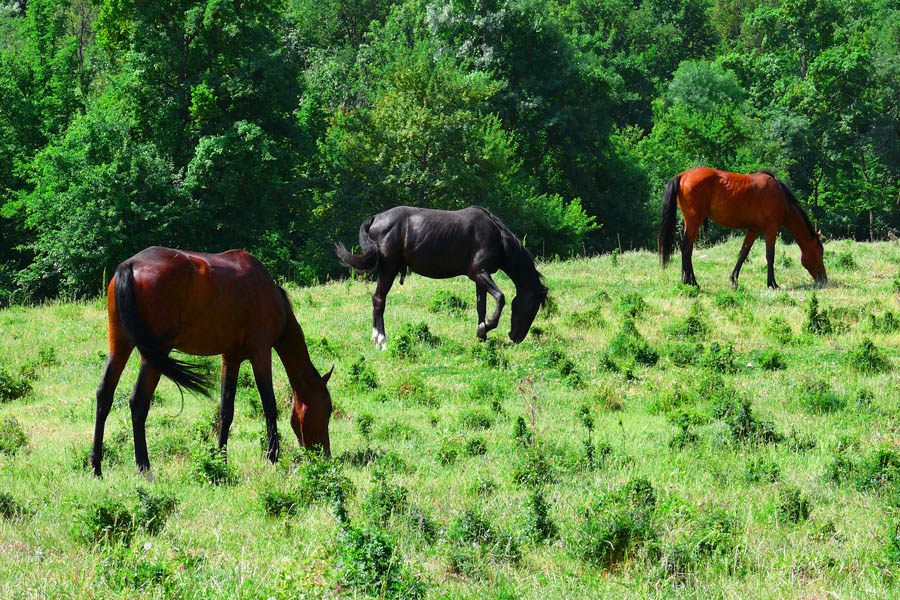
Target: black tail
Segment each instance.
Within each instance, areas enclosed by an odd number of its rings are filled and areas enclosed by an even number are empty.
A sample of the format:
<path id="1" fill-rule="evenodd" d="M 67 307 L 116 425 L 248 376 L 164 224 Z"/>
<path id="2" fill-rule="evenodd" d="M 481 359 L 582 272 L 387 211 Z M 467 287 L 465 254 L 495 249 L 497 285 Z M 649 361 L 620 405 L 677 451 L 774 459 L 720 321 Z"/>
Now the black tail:
<path id="1" fill-rule="evenodd" d="M 178 360 L 170 356 L 171 347 L 151 332 L 137 310 L 134 288 L 134 277 L 131 262 L 119 264 L 115 274 L 115 295 L 116 311 L 123 329 L 148 363 L 181 387 L 207 396 L 211 395 L 212 380 L 204 371 L 204 366 Z"/>
<path id="2" fill-rule="evenodd" d="M 677 175 L 669 181 L 664 192 L 662 206 L 661 222 L 658 239 L 658 251 L 664 268 L 667 265 L 674 250 L 675 244 L 676 215 L 677 203 L 677 199 L 680 186 L 680 180 L 681 176 Z"/>
<path id="3" fill-rule="evenodd" d="M 364 221 L 360 228 L 359 237 L 360 243 L 363 253 L 360 255 L 354 255 L 349 252 L 341 242 L 335 243 L 335 250 L 338 257 L 344 265 L 360 272 L 373 273 L 379 269 L 380 263 L 380 254 L 376 244 L 369 234 L 369 229 L 374 219 L 373 215 Z"/>

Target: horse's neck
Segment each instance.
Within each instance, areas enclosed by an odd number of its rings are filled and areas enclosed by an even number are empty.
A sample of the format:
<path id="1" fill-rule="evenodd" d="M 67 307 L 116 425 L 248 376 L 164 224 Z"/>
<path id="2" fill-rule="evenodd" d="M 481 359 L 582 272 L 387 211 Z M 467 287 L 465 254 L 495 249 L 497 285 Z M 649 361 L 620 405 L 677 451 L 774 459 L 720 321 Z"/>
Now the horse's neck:
<path id="1" fill-rule="evenodd" d="M 301 328 L 294 318 L 290 318 L 280 339 L 274 346 L 283 363 L 293 390 L 303 390 L 319 379 L 319 375 L 311 361 L 304 335 Z"/>
<path id="2" fill-rule="evenodd" d="M 813 241 L 813 237 L 808 228 L 805 220 L 800 212 L 801 209 L 789 202 L 787 214 L 785 221 L 785 226 L 797 242 L 802 247 Z"/>
<path id="3" fill-rule="evenodd" d="M 530 257 L 526 255 L 508 258 L 506 267 L 504 270 L 510 278 L 517 289 L 534 289 L 538 287 L 540 283 L 540 277 Z"/>

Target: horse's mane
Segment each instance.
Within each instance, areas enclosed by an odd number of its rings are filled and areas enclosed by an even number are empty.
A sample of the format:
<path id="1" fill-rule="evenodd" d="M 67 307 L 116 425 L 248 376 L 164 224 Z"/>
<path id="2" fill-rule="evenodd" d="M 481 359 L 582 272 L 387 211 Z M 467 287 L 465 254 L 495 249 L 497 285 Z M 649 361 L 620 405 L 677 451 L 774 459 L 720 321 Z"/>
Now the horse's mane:
<path id="1" fill-rule="evenodd" d="M 822 247 L 822 243 L 817 232 L 805 211 L 787 184 L 776 176 L 773 172 L 763 169 L 760 172 L 773 178 L 779 186 L 784 194 L 789 204 L 796 208 L 798 212 L 801 216 L 812 238 Z"/>
<path id="2" fill-rule="evenodd" d="M 500 232 L 502 244 L 507 255 L 516 259 L 521 265 L 530 266 L 536 275 L 537 283 L 542 286 L 541 282 L 543 275 L 538 271 L 534 265 L 534 260 L 529 250 L 524 246 L 519 238 L 495 215 L 484 207 L 478 206 L 471 207 L 480 209 L 494 224 Z M 543 306 L 544 300 L 541 303 Z"/>

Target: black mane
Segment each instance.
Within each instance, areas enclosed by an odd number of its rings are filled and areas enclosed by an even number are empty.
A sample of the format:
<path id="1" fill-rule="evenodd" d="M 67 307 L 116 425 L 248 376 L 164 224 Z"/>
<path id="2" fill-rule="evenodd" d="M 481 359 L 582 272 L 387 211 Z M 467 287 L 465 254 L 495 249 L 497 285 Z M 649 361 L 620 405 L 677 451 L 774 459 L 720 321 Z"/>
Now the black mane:
<path id="1" fill-rule="evenodd" d="M 822 243 L 817 232 L 809 218 L 790 188 L 780 179 L 768 170 L 759 171 L 773 178 L 779 186 L 790 204 L 795 207 L 801 216 L 811 236 L 819 245 L 822 249 Z"/>

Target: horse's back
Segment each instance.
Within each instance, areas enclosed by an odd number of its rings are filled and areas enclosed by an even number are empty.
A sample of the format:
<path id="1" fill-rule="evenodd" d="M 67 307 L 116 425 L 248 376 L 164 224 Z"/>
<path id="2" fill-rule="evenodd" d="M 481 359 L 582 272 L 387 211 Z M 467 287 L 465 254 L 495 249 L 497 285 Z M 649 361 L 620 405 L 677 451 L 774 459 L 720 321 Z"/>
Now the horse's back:
<path id="1" fill-rule="evenodd" d="M 699 167 L 682 172 L 678 202 L 684 216 L 702 221 L 707 217 L 724 227 L 738 229 L 747 228 L 756 231 L 770 230 L 775 223 L 780 227 L 786 212 L 786 201 L 775 178 L 767 173 L 740 174 L 703 167 Z"/>
<path id="2" fill-rule="evenodd" d="M 277 336 L 284 324 L 285 312 L 281 292 L 261 262 L 248 252 L 241 250 L 231 250 L 218 254 L 209 254 L 153 246 L 129 258 L 134 275 L 135 295 L 139 311 L 157 335 L 173 337 L 174 347 L 191 354 L 219 354 L 234 351 L 252 337 L 273 338 Z"/>

